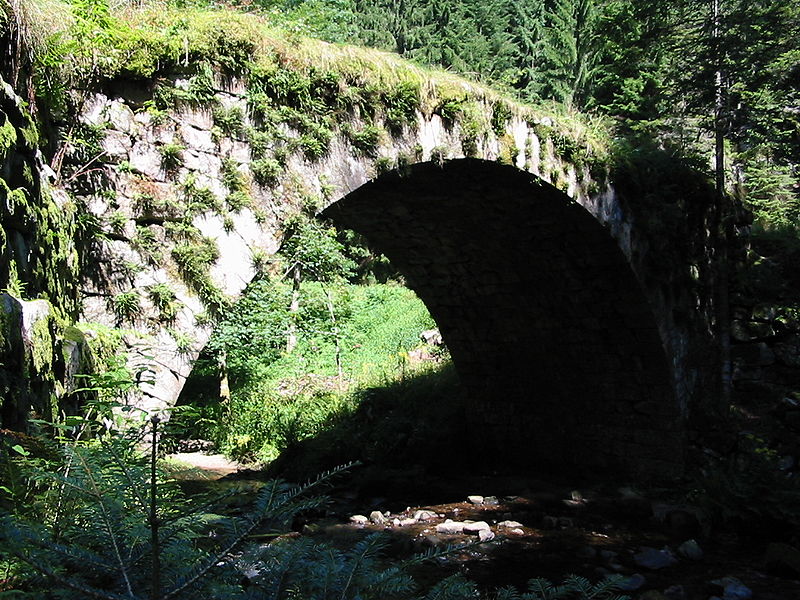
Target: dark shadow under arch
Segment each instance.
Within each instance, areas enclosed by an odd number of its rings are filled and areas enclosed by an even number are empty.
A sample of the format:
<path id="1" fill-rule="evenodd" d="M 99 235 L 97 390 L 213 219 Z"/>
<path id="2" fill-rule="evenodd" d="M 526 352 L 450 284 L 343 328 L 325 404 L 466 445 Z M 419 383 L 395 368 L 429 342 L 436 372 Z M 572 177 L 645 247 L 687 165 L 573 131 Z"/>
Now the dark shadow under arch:
<path id="1" fill-rule="evenodd" d="M 438 165 L 429 162 L 412 166 L 401 175 L 394 171 L 371 181 L 327 208 L 322 215 L 367 237 L 372 245 L 391 259 L 426 304 L 438 323 L 469 396 L 468 424 L 469 438 L 461 441 L 496 466 L 618 472 L 632 476 L 666 477 L 682 471 L 685 431 L 672 385 L 671 369 L 650 306 L 626 258 L 611 235 L 587 210 L 550 185 L 513 167 L 471 158 Z"/>

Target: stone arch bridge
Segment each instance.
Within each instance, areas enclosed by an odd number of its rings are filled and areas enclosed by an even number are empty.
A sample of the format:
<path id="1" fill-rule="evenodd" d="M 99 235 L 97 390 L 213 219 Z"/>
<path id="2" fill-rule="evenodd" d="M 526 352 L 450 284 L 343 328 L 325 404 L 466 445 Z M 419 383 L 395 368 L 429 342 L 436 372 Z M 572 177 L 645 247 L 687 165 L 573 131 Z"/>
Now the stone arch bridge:
<path id="1" fill-rule="evenodd" d="M 133 401 L 151 411 L 174 403 L 212 329 L 197 322 L 205 310 L 202 296 L 213 289 L 235 298 L 255 275 L 257 262 L 279 249 L 283 220 L 314 202 L 320 214 L 364 235 L 399 268 L 436 318 L 469 395 L 469 417 L 479 443 L 500 458 L 520 464 L 578 465 L 633 474 L 668 476 L 682 471 L 689 418 L 710 376 L 708 323 L 697 309 L 697 261 L 675 260 L 674 247 L 687 242 L 636 207 L 636 199 L 610 184 L 605 169 L 589 168 L 590 141 L 552 116 L 538 116 L 509 102 L 507 113 L 497 120 L 498 100 L 474 85 L 461 83 L 483 128 L 450 118 L 441 110 L 421 110 L 399 129 L 379 128 L 369 148 L 352 132 L 367 126 L 357 115 L 335 127 L 323 153 L 303 153 L 301 132 L 289 123 L 278 127 L 283 140 L 298 142 L 277 161 L 277 147 L 267 148 L 267 159 L 260 158 L 243 128 L 257 125 L 243 81 L 216 81 L 213 105 L 187 105 L 156 116 L 144 109 L 152 92 L 139 84 L 117 84 L 112 92 L 92 95 L 81 118 L 98 136 L 101 159 L 91 166 L 99 183 L 87 190 L 73 184 L 106 233 L 94 245 L 95 266 L 83 282 L 83 321 L 128 326 L 137 332 L 124 339 L 135 360 L 148 360 L 155 377 Z M 204 263 L 209 273 L 187 278 L 187 265 L 176 251 L 201 252 L 181 239 L 181 227 L 190 224 L 219 251 Z M 168 325 L 160 323 L 159 306 L 151 291 L 160 283 L 174 291 L 181 306 Z M 123 318 L 112 308 L 120 296 L 135 294 L 137 310 Z M 222 127 L 222 114 L 242 116 L 238 127 Z M 234 207 L 231 193 L 245 190 L 250 200 Z M 175 89 L 188 89 L 191 80 L 172 79 Z"/>

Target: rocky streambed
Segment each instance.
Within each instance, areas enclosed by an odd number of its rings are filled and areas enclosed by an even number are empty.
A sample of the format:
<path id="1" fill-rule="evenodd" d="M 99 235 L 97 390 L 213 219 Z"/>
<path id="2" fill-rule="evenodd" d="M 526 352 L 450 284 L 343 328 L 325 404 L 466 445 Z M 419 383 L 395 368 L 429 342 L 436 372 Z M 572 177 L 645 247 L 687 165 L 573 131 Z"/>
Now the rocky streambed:
<path id="1" fill-rule="evenodd" d="M 529 579 L 541 577 L 560 583 L 567 574 L 577 574 L 595 581 L 616 573 L 624 578 L 622 591 L 637 600 L 800 600 L 800 555 L 793 547 L 765 536 L 749 536 L 733 530 L 710 533 L 698 507 L 662 502 L 631 489 L 573 489 L 538 481 L 504 478 L 430 478 L 413 476 L 388 479 L 383 486 L 375 481 L 347 482 L 331 492 L 332 501 L 326 511 L 295 523 L 296 533 L 347 548 L 363 537 L 380 530 L 390 539 L 389 558 L 404 558 L 436 548 L 453 550 L 416 568 L 415 577 L 424 586 L 458 571 L 487 590 L 509 585 L 524 589 Z M 228 475 L 211 483 L 215 486 L 234 485 L 245 493 L 258 487 L 247 479 L 251 474 Z"/>

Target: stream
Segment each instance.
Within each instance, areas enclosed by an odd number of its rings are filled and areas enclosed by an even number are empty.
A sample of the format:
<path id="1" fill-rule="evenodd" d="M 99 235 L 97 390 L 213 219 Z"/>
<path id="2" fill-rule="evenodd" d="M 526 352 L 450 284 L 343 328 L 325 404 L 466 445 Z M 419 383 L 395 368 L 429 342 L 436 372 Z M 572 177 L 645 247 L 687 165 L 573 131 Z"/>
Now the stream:
<path id="1" fill-rule="evenodd" d="M 704 538 L 701 516 L 695 507 L 669 504 L 645 497 L 631 489 L 576 488 L 523 477 L 432 477 L 410 470 L 406 473 L 388 472 L 383 480 L 374 472 L 345 474 L 328 494 L 332 499 L 325 512 L 295 523 L 293 536 L 310 536 L 345 549 L 372 532 L 383 531 L 390 537 L 388 558 L 404 558 L 433 548 L 469 544 L 465 549 L 425 563 L 412 573 L 423 587 L 458 571 L 487 591 L 511 584 L 523 590 L 528 580 L 539 576 L 558 583 L 571 573 L 596 581 L 615 573 L 626 577 L 626 594 L 642 600 L 708 600 L 715 597 L 725 600 L 790 600 L 800 598 L 800 583 L 790 573 L 764 569 L 764 543 L 730 531 Z M 235 491 L 231 499 L 233 510 L 246 505 L 263 483 L 257 472 L 237 470 L 239 466 L 220 457 L 180 455 L 180 460 L 195 466 L 172 472 L 186 493 Z"/>

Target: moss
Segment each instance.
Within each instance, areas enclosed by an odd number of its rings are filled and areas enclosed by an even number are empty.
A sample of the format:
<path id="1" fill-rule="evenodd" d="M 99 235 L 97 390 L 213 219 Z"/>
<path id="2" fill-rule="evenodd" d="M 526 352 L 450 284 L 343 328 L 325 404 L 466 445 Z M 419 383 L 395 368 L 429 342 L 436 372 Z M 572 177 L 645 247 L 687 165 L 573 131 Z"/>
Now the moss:
<path id="1" fill-rule="evenodd" d="M 0 162 L 4 161 L 7 157 L 12 147 L 16 145 L 17 139 L 17 131 L 11 122 L 4 113 L 0 112 L 0 119 L 3 123 L 0 127 Z"/>
<path id="2" fill-rule="evenodd" d="M 500 149 L 498 157 L 498 163 L 510 165 L 516 165 L 516 159 L 519 153 L 519 150 L 516 145 L 514 138 L 509 134 L 504 134 L 499 141 Z"/>
<path id="3" fill-rule="evenodd" d="M 49 313 L 48 315 L 34 322 L 31 337 L 32 344 L 30 348 L 32 364 L 35 373 L 42 375 L 48 374 L 52 371 L 53 359 L 54 338 L 51 331 L 52 317 Z"/>

